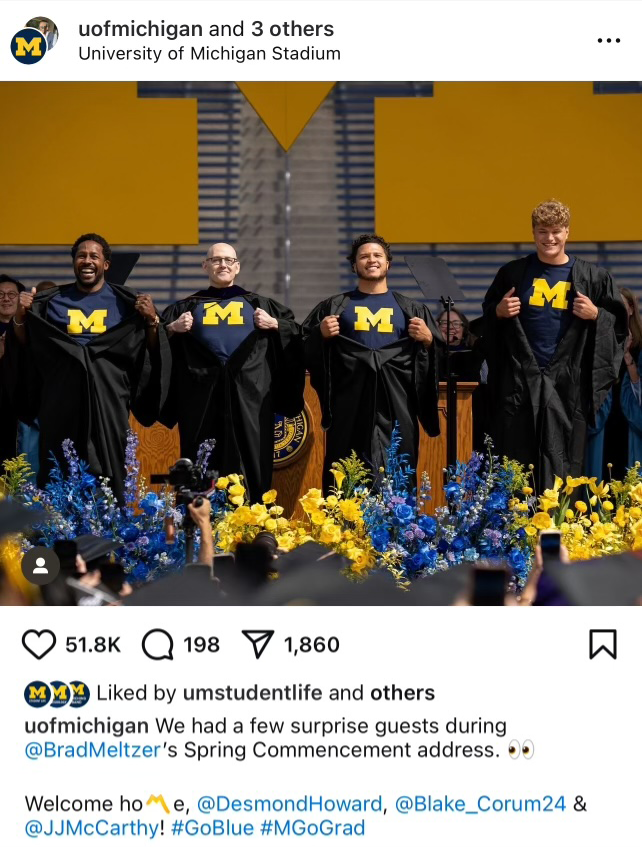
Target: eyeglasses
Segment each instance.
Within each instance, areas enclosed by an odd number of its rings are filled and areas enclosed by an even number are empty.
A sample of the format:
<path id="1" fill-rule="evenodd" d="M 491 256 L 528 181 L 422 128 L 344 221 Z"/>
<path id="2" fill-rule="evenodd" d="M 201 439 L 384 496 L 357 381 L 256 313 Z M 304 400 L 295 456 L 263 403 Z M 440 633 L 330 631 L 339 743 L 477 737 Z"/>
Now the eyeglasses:
<path id="1" fill-rule="evenodd" d="M 445 320 L 439 323 L 439 328 L 445 330 L 447 329 L 452 330 L 456 330 L 463 329 L 463 324 L 460 322 L 451 322 L 448 328 Z"/>
<path id="2" fill-rule="evenodd" d="M 8 299 L 9 300 L 13 300 L 19 297 L 18 293 L 8 293 L 0 292 L 0 300 Z"/>
<path id="3" fill-rule="evenodd" d="M 240 260 L 238 258 L 224 257 L 213 257 L 204 259 L 208 262 L 211 262 L 213 266 L 217 267 L 224 265 L 231 267 Z"/>

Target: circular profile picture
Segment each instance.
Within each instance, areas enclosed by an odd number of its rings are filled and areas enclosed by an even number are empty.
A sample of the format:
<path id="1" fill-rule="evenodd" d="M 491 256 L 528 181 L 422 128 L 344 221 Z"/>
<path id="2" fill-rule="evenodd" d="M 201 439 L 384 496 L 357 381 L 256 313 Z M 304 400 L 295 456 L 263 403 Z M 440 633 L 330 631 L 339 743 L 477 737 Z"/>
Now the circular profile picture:
<path id="1" fill-rule="evenodd" d="M 49 18 L 39 16 L 29 20 L 25 26 L 29 28 L 37 29 L 43 36 L 46 42 L 48 52 L 55 46 L 58 39 L 58 29 L 55 23 Z"/>

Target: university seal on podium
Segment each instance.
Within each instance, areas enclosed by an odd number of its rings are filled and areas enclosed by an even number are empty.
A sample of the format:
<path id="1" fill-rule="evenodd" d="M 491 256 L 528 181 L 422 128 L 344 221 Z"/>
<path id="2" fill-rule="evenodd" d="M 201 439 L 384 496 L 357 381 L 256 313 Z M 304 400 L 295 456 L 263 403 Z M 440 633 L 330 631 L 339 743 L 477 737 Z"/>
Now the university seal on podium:
<path id="1" fill-rule="evenodd" d="M 290 464 L 298 459 L 306 449 L 310 433 L 310 420 L 306 404 L 303 411 L 294 418 L 288 418 L 281 414 L 275 414 L 274 439 L 274 467 L 281 467 Z"/>

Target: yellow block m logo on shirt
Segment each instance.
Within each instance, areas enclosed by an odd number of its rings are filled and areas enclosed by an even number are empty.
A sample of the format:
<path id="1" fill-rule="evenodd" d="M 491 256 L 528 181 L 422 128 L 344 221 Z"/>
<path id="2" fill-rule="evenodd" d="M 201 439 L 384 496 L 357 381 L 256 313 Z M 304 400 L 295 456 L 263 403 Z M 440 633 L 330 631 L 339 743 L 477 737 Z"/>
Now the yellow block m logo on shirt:
<path id="1" fill-rule="evenodd" d="M 72 309 L 67 312 L 69 320 L 67 327 L 68 334 L 73 335 L 80 335 L 84 332 L 90 332 L 96 334 L 106 332 L 106 321 L 109 310 L 94 310 L 89 316 L 85 316 L 82 310 L 76 309 Z"/>
<path id="2" fill-rule="evenodd" d="M 225 308 L 221 307 L 218 302 L 204 303 L 203 325 L 218 325 L 222 320 L 226 321 L 228 325 L 244 325 L 244 320 L 242 315 L 243 301 L 235 301 L 229 303 Z"/>
<path id="3" fill-rule="evenodd" d="M 355 331 L 369 331 L 372 327 L 376 327 L 378 332 L 383 333 L 393 333 L 392 318 L 395 310 L 391 308 L 382 308 L 373 313 L 368 307 L 359 306 L 355 306 L 356 319 L 354 327 Z"/>
<path id="4" fill-rule="evenodd" d="M 547 301 L 553 308 L 563 310 L 568 309 L 568 303 L 567 296 L 572 286 L 570 282 L 558 281 L 552 288 L 544 278 L 537 278 L 533 280 L 533 293 L 529 300 L 529 305 L 543 307 Z"/>

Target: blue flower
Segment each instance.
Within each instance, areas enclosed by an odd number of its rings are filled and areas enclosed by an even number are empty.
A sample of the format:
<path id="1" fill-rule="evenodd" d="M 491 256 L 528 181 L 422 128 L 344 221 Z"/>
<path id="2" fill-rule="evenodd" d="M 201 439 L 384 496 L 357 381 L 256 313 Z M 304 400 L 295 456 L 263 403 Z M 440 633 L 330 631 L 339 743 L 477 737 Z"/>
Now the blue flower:
<path id="1" fill-rule="evenodd" d="M 425 561 L 424 556 L 420 553 L 416 553 L 410 557 L 407 561 L 408 569 L 412 571 L 416 571 L 420 569 L 425 566 Z"/>
<path id="2" fill-rule="evenodd" d="M 390 534 L 387 528 L 383 526 L 378 526 L 373 531 L 371 536 L 374 547 L 377 551 L 384 552 L 390 540 Z"/>
<path id="3" fill-rule="evenodd" d="M 470 542 L 468 538 L 464 536 L 456 536 L 452 543 L 452 547 L 453 551 L 458 552 L 462 552 L 468 548 Z"/>
<path id="4" fill-rule="evenodd" d="M 439 541 L 439 542 L 437 546 L 437 551 L 441 554 L 443 554 L 447 552 L 449 548 L 449 545 L 447 541 L 443 538 Z"/>
<path id="5" fill-rule="evenodd" d="M 461 500 L 462 494 L 462 489 L 459 483 L 452 481 L 446 485 L 445 490 L 446 498 L 449 504 L 455 503 Z"/>
<path id="6" fill-rule="evenodd" d="M 436 566 L 438 555 L 437 550 L 432 548 L 428 546 L 422 546 L 421 551 L 422 557 L 424 561 L 424 566 L 432 569 Z"/>
<path id="7" fill-rule="evenodd" d="M 418 527 L 424 532 L 426 539 L 432 539 L 435 537 L 437 529 L 437 523 L 435 519 L 426 515 L 422 515 L 418 520 Z"/>
<path id="8" fill-rule="evenodd" d="M 127 543 L 130 543 L 136 540 L 139 536 L 140 532 L 137 526 L 133 524 L 130 524 L 123 527 L 120 532 L 121 539 Z"/>
<path id="9" fill-rule="evenodd" d="M 146 581 L 147 576 L 148 572 L 148 568 L 144 563 L 139 563 L 133 570 L 129 575 L 130 580 L 137 582 Z"/>
<path id="10" fill-rule="evenodd" d="M 519 572 L 525 568 L 527 564 L 527 559 L 523 552 L 519 549 L 512 549 L 508 556 L 508 560 L 510 565 L 514 571 Z"/>
<path id="11" fill-rule="evenodd" d="M 394 511 L 395 515 L 401 524 L 406 524 L 411 521 L 414 514 L 413 508 L 412 508 L 406 504 L 400 504 L 396 506 Z"/>
<path id="12" fill-rule="evenodd" d="M 490 511 L 505 511 L 507 507 L 507 497 L 498 491 L 493 491 L 487 499 L 486 506 Z"/>

